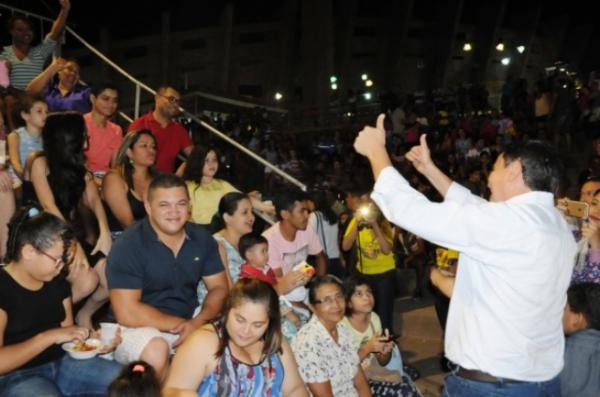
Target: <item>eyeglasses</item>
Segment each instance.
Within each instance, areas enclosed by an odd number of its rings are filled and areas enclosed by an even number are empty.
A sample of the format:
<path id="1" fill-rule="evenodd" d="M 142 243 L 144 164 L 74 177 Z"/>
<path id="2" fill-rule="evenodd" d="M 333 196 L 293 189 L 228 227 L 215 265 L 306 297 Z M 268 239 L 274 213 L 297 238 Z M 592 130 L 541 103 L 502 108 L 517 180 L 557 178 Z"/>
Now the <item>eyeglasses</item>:
<path id="1" fill-rule="evenodd" d="M 181 100 L 181 98 L 173 96 L 167 96 L 159 94 L 158 95 L 166 99 L 171 104 L 180 104 Z"/>
<path id="2" fill-rule="evenodd" d="M 330 306 L 335 302 L 339 303 L 345 301 L 345 299 L 344 295 L 340 293 L 333 296 L 328 296 L 324 298 L 321 300 L 315 300 L 314 303 L 317 304 L 322 304 L 326 306 Z"/>
<path id="3" fill-rule="evenodd" d="M 57 258 L 49 254 L 42 250 L 38 249 L 37 250 L 37 251 L 55 262 L 55 267 L 58 268 L 64 266 L 65 263 L 63 259 L 61 258 Z"/>

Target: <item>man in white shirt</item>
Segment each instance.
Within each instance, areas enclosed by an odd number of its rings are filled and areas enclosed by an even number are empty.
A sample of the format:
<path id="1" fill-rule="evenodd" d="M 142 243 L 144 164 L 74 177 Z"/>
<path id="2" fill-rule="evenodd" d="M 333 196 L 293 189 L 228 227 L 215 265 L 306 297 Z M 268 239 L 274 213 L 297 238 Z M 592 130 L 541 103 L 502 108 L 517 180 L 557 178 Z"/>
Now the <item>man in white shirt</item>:
<path id="1" fill-rule="evenodd" d="M 389 220 L 434 243 L 460 252 L 459 267 L 453 289 L 445 336 L 445 351 L 448 358 L 460 367 L 445 379 L 444 396 L 560 396 L 560 383 L 558 377 L 563 365 L 564 341 L 562 318 L 575 251 L 575 242 L 566 223 L 554 206 L 553 194 L 558 186 L 561 167 L 558 161 L 542 143 L 530 142 L 518 148 L 510 148 L 498 157 L 488 181 L 491 192 L 490 203 L 473 195 L 465 188 L 452 181 L 435 166 L 431 159 L 425 136 L 407 157 L 444 197 L 443 203 L 434 203 L 410 187 L 409 183 L 392 167 L 385 147 L 384 116 L 380 114 L 376 127 L 364 127 L 354 143 L 355 150 L 369 159 L 376 181 L 372 197 Z"/>

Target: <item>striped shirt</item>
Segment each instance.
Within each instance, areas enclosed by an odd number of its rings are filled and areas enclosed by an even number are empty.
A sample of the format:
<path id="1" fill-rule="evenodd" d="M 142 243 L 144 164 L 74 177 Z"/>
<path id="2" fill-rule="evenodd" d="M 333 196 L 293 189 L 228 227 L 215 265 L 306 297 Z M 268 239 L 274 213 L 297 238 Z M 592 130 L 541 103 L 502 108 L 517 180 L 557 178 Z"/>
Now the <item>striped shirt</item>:
<path id="1" fill-rule="evenodd" d="M 26 57 L 21 60 L 16 56 L 12 45 L 4 47 L 0 57 L 8 60 L 11 64 L 11 69 L 10 80 L 13 87 L 23 91 L 29 83 L 42 72 L 45 61 L 52 53 L 56 46 L 57 42 L 47 36 L 43 42 L 36 46 L 31 47 Z"/>

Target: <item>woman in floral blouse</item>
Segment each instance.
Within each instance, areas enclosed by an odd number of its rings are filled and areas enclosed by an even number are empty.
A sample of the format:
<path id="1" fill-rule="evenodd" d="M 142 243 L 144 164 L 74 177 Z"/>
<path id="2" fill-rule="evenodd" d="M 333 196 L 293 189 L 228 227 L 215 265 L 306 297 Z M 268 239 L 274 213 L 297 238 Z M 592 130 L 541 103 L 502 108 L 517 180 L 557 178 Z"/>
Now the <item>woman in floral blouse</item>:
<path id="1" fill-rule="evenodd" d="M 342 282 L 334 276 L 327 275 L 320 277 L 314 277 L 309 286 L 309 299 L 310 307 L 314 314 L 310 321 L 301 329 L 292 344 L 292 349 L 297 360 L 300 374 L 313 395 L 331 397 L 371 397 L 371 392 L 366 378 L 359 364 L 359 357 L 353 343 L 350 330 L 340 322 L 344 318 L 345 308 L 345 300 Z"/>

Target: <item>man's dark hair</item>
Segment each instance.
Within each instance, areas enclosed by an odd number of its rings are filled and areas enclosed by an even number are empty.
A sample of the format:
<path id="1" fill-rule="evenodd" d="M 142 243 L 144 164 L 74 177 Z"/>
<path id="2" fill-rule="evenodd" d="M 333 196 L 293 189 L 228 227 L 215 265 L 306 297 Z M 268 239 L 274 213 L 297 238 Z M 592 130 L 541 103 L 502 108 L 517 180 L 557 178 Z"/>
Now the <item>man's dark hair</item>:
<path id="1" fill-rule="evenodd" d="M 514 161 L 518 160 L 521 162 L 523 178 L 526 185 L 533 191 L 543 191 L 557 194 L 559 187 L 562 174 L 564 170 L 564 166 L 562 162 L 554 152 L 544 143 L 537 141 L 530 141 L 521 145 L 509 145 L 506 149 L 503 154 L 505 165 L 507 166 Z"/>
<path id="2" fill-rule="evenodd" d="M 600 330 L 600 284 L 588 282 L 571 285 L 567 292 L 567 301 L 572 312 L 582 314 L 588 323 L 590 329 Z"/>
<path id="3" fill-rule="evenodd" d="M 180 177 L 173 174 L 160 174 L 154 178 L 150 184 L 148 190 L 148 200 L 150 201 L 155 190 L 162 188 L 169 188 L 180 187 L 184 189 L 189 199 L 187 187 L 184 180 Z"/>
<path id="4" fill-rule="evenodd" d="M 283 192 L 277 195 L 274 200 L 275 204 L 276 212 L 278 218 L 282 219 L 281 215 L 281 211 L 286 210 L 290 212 L 295 208 L 296 202 L 301 202 L 307 199 L 306 194 L 299 190 L 295 189 L 291 189 L 291 190 Z"/>
<path id="5" fill-rule="evenodd" d="M 238 244 L 240 256 L 247 261 L 246 252 L 251 249 L 255 246 L 259 244 L 268 244 L 268 240 L 263 236 L 257 233 L 252 232 L 246 234 L 241 237 Z"/>
<path id="6" fill-rule="evenodd" d="M 157 94 L 160 95 L 164 95 L 167 90 L 170 89 L 179 92 L 179 89 L 171 85 L 161 85 L 156 91 Z"/>
<path id="7" fill-rule="evenodd" d="M 328 274 L 323 276 L 317 276 L 313 277 L 307 286 L 309 290 L 308 293 L 309 303 L 314 304 L 318 303 L 316 295 L 317 290 L 322 286 L 328 284 L 332 284 L 337 285 L 342 293 L 343 295 L 345 291 L 343 282 L 337 277 L 333 275 Z"/>
<path id="8" fill-rule="evenodd" d="M 95 84 L 91 86 L 91 92 L 94 96 L 98 97 L 103 91 L 108 89 L 116 91 L 118 95 L 119 93 L 119 89 L 112 83 L 107 81 L 103 81 Z"/>

